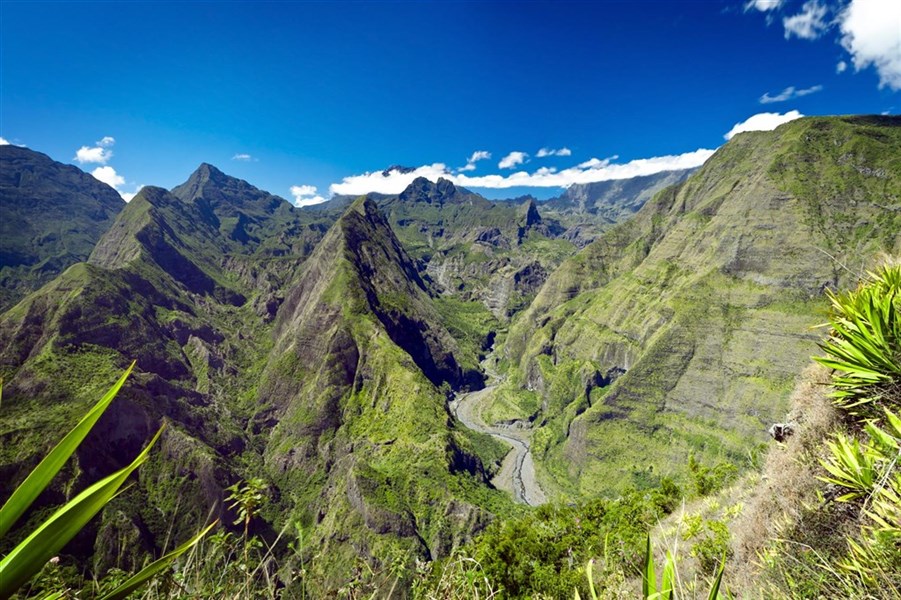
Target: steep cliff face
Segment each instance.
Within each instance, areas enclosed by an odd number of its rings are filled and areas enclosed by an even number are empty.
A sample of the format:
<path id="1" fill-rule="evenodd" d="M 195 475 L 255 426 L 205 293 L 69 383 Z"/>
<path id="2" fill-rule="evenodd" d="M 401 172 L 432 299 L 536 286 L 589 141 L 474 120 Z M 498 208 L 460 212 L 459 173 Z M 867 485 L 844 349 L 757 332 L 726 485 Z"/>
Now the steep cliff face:
<path id="1" fill-rule="evenodd" d="M 356 551 L 376 557 L 394 538 L 424 557 L 441 555 L 484 525 L 490 515 L 477 505 L 500 502 L 500 497 L 486 489 L 487 473 L 474 449 L 474 435 L 456 429 L 446 409 L 446 389 L 481 386 L 481 375 L 461 370 L 456 343 L 443 327 L 415 267 L 373 201 L 361 198 L 341 217 L 304 266 L 296 287 L 290 292 L 275 321 L 275 341 L 259 392 L 260 411 L 253 427 L 270 432 L 265 450 L 266 464 L 283 493 L 291 497 L 298 513 L 316 524 L 315 534 L 333 556 L 335 582 L 348 575 Z"/>
<path id="2" fill-rule="evenodd" d="M 823 288 L 843 285 L 860 273 L 876 251 L 898 251 L 901 222 L 899 178 L 901 130 L 899 119 L 822 119 L 802 119 L 774 131 L 738 135 L 687 181 L 658 194 L 631 221 L 613 229 L 553 273 L 532 304 L 512 326 L 506 349 L 513 371 L 509 385 L 523 395 L 538 394 L 540 405 L 535 443 L 547 481 L 571 493 L 611 492 L 609 482 L 644 485 L 683 465 L 690 450 L 739 460 L 750 442 L 761 437 L 767 423 L 782 414 L 793 381 L 815 346 Z"/>
<path id="3" fill-rule="evenodd" d="M 548 209 L 562 214 L 583 215 L 594 215 L 604 218 L 610 223 L 616 223 L 634 214 L 660 190 L 683 181 L 697 169 L 684 169 L 673 171 L 665 171 L 651 175 L 589 183 L 572 185 L 559 197 L 548 200 L 545 205 Z"/>
<path id="4" fill-rule="evenodd" d="M 0 150 L 0 261 L 0 312 L 9 308 L 26 295 L 50 281 L 71 265 L 86 259 L 99 239 L 126 204 L 114 189 L 75 167 L 54 161 L 44 154 L 12 145 L 1 145 Z"/>
<path id="5" fill-rule="evenodd" d="M 566 189 L 564 193 L 541 204 L 543 213 L 559 221 L 565 229 L 561 236 L 580 248 L 584 248 L 610 227 L 633 217 L 640 208 L 662 189 L 683 182 L 695 169 L 667 171 L 651 175 L 583 184 L 575 184 Z"/>

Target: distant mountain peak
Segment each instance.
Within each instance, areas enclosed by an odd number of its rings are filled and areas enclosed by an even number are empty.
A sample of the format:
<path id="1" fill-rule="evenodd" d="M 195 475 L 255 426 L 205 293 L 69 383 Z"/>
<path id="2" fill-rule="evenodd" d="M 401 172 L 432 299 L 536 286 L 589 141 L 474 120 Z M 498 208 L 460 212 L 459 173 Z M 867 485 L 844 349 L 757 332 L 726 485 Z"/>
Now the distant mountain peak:
<path id="1" fill-rule="evenodd" d="M 174 194 L 184 200 L 188 200 L 188 197 L 197 196 L 199 191 L 203 189 L 207 184 L 212 183 L 219 187 L 240 184 L 251 186 L 239 179 L 230 176 L 211 164 L 203 162 L 195 170 L 184 183 L 171 190 Z M 191 193 L 186 194 L 181 192 L 189 189 Z"/>
<path id="2" fill-rule="evenodd" d="M 237 216 L 234 211 L 241 211 L 248 217 L 255 215 L 259 217 L 271 214 L 283 205 L 289 205 L 286 200 L 257 188 L 246 181 L 226 174 L 213 165 L 203 162 L 184 183 L 171 189 L 171 194 L 186 203 L 198 203 L 206 205 L 204 213 L 216 213 L 213 221 L 225 216 L 232 217 Z"/>
<path id="3" fill-rule="evenodd" d="M 433 182 L 424 177 L 418 177 L 398 196 L 401 201 L 421 202 L 442 204 L 450 200 L 457 195 L 459 191 L 453 182 L 443 178 L 439 178 L 437 182 Z"/>
<path id="4" fill-rule="evenodd" d="M 390 176 L 392 172 L 400 174 L 406 174 L 414 172 L 416 168 L 399 165 L 393 165 L 382 171 L 382 176 L 386 177 Z"/>
<path id="5" fill-rule="evenodd" d="M 536 201 L 534 197 L 528 196 L 519 209 L 519 213 L 522 226 L 528 228 L 541 223 L 542 222 L 542 218 L 538 210 Z"/>

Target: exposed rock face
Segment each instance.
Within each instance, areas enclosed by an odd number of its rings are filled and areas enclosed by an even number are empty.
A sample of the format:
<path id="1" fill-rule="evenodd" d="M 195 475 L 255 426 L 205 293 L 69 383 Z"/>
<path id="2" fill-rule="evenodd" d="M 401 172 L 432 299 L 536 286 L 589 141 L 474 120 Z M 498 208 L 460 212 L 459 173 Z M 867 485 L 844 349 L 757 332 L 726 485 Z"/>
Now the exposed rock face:
<path id="1" fill-rule="evenodd" d="M 54 161 L 44 154 L 12 145 L 2 145 L 0 149 L 0 312 L 9 308 L 27 294 L 48 282 L 74 263 L 86 260 L 96 243 L 111 225 L 125 203 L 114 189 L 75 167 Z"/>

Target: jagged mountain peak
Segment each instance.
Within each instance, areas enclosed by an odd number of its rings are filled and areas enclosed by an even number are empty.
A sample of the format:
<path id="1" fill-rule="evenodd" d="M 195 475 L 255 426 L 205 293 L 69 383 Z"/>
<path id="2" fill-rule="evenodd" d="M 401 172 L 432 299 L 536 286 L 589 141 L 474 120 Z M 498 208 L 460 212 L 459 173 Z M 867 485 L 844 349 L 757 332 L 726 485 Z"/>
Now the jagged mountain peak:
<path id="1" fill-rule="evenodd" d="M 424 202 L 432 204 L 442 204 L 452 200 L 462 192 L 465 192 L 461 188 L 457 188 L 454 183 L 444 178 L 439 178 L 436 183 L 424 177 L 417 177 L 398 197 L 401 201 L 414 202 Z"/>
<path id="2" fill-rule="evenodd" d="M 230 213 L 234 209 L 245 211 L 270 213 L 282 206 L 290 207 L 289 203 L 282 198 L 255 187 L 246 181 L 229 175 L 212 165 L 204 162 L 198 167 L 184 183 L 173 188 L 170 193 L 184 202 L 205 202 L 216 212 L 223 210 Z"/>
<path id="3" fill-rule="evenodd" d="M 416 168 L 399 165 L 393 165 L 382 171 L 383 176 L 387 177 L 393 172 L 401 174 L 406 174 L 414 172 Z"/>
<path id="4" fill-rule="evenodd" d="M 519 213 L 522 226 L 529 227 L 536 225 L 542 222 L 542 218 L 538 210 L 536 200 L 529 195 L 526 200 L 519 206 Z"/>

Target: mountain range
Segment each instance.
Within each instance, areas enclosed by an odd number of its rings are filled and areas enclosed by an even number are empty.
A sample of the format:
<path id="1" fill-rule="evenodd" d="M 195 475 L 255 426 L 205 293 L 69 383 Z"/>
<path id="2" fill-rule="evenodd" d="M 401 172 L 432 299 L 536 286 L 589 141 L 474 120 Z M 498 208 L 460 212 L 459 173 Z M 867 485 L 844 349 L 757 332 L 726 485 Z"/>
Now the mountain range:
<path id="1" fill-rule="evenodd" d="M 573 187 L 554 200 L 490 201 L 447 180 L 416 179 L 400 194 L 341 198 L 304 210 L 204 163 L 173 190 L 146 186 L 126 205 L 115 191 L 77 169 L 25 148 L 0 146 L 0 257 L 0 373 L 5 383 L 0 428 L 0 494 L 6 495 L 133 359 L 138 369 L 77 454 L 77 462 L 39 500 L 45 508 L 130 460 L 163 422 L 169 426 L 138 482 L 105 509 L 102 520 L 78 539 L 71 552 L 94 557 L 95 568 L 136 566 L 170 536 L 184 540 L 210 512 L 227 516 L 223 490 L 240 479 L 261 477 L 274 498 L 263 514 L 260 534 L 272 536 L 285 522 L 299 522 L 310 534 L 306 543 L 328 557 L 311 576 L 322 595 L 350 579 L 360 557 L 377 565 L 398 546 L 426 560 L 445 556 L 492 522 L 526 510 L 492 484 L 509 450 L 498 438 L 465 427 L 450 407 L 457 396 L 486 388 L 482 420 L 528 431 L 538 481 L 548 497 L 564 502 L 656 486 L 663 477 L 684 477 L 687 458 L 742 460 L 786 410 L 789 393 L 820 338 L 824 290 L 850 286 L 881 252 L 901 256 L 901 118 L 894 117 L 819 117 L 799 119 L 771 131 L 738 134 L 699 169 Z"/>

